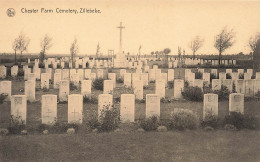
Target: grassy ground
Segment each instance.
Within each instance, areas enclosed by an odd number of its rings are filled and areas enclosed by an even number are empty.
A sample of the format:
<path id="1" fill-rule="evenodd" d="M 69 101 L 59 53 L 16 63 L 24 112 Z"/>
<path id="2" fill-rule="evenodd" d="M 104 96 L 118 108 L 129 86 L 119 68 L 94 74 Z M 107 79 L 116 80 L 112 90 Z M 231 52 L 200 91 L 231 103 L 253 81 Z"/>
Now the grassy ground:
<path id="1" fill-rule="evenodd" d="M 259 161 L 260 157 L 259 152 L 260 146 L 259 131 L 250 131 L 246 130 L 237 132 L 220 130 L 211 132 L 207 132 L 200 130 L 195 131 L 175 132 L 166 132 L 162 133 L 158 132 L 119 132 L 95 134 L 81 134 L 69 135 L 63 134 L 41 135 L 16 136 L 0 137 L 0 158 L 3 161 L 129 161 L 196 161 L 200 162 L 217 161 Z"/>
<path id="2" fill-rule="evenodd" d="M 27 136 L 15 135 L 0 137 L 0 161 L 101 161 L 125 161 L 129 160 L 136 161 L 230 161 L 259 161 L 260 157 L 259 153 L 260 147 L 260 131 L 245 130 L 239 131 L 230 131 L 218 130 L 211 132 L 206 132 L 201 129 L 181 132 L 177 131 L 171 131 L 162 133 L 158 132 L 137 132 L 138 125 L 124 125 L 120 128 L 122 132 L 102 133 L 97 134 L 81 131 L 74 135 L 60 134 L 53 134 L 45 135 L 29 133 Z M 37 80 L 36 102 L 27 104 L 27 127 L 41 125 L 41 95 L 46 94 L 54 94 L 58 95 L 58 90 L 51 89 L 44 93 L 40 88 L 40 82 Z M 168 119 L 174 108 L 182 108 L 189 109 L 197 113 L 201 119 L 202 116 L 203 102 L 194 102 L 183 100 L 179 100 L 169 103 L 161 103 L 161 119 Z M 0 107 L 0 128 L 9 126 L 10 108 L 10 102 L 4 102 Z M 245 101 L 245 114 L 250 114 L 260 118 L 259 101 Z M 97 104 L 91 103 L 84 103 L 83 113 L 84 121 L 88 120 L 89 116 L 97 111 Z M 67 104 L 58 104 L 58 113 L 57 120 L 60 122 L 67 122 Z M 19 90 L 24 88 L 24 80 L 12 80 L 12 94 L 25 94 Z M 137 120 L 145 118 L 145 103 L 136 102 L 136 107 L 135 116 Z M 122 83 L 117 85 L 114 94 L 114 99 L 125 93 L 133 93 L 131 89 L 124 89 Z M 219 116 L 223 117 L 228 114 L 228 101 L 221 101 L 219 104 Z M 144 90 L 144 96 L 155 92 L 154 83 L 150 83 L 148 88 Z M 175 78 L 184 78 L 183 69 L 175 71 Z M 171 99 L 173 95 L 173 89 L 166 89 L 166 98 Z M 95 99 L 103 91 L 92 89 L 92 95 Z M 70 94 L 79 94 L 81 90 L 72 90 Z M 115 107 L 119 107 L 119 103 L 115 103 Z M 161 72 L 168 72 L 164 68 Z M 115 70 L 112 72 L 119 72 Z"/>

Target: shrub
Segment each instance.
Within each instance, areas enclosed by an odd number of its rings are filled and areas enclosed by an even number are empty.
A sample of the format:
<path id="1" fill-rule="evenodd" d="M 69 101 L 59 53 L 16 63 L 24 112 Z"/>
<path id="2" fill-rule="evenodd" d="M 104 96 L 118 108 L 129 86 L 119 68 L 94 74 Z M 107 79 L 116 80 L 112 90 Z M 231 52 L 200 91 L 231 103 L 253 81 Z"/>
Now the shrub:
<path id="1" fill-rule="evenodd" d="M 115 81 L 117 81 L 117 83 L 124 83 L 124 80 L 121 78 L 119 78 Z"/>
<path id="2" fill-rule="evenodd" d="M 239 74 L 239 79 L 244 79 L 244 74 L 242 73 Z"/>
<path id="3" fill-rule="evenodd" d="M 25 129 L 25 125 L 24 122 L 20 116 L 16 117 L 15 117 L 12 115 L 11 114 L 10 120 L 10 124 L 8 128 L 7 128 L 10 134 L 20 134 L 21 132 L 21 131 Z"/>
<path id="4" fill-rule="evenodd" d="M 96 79 L 93 81 L 93 87 L 97 90 L 103 90 L 104 79 L 100 78 Z"/>
<path id="5" fill-rule="evenodd" d="M 168 88 L 171 89 L 174 87 L 174 81 L 168 81 Z"/>
<path id="6" fill-rule="evenodd" d="M 3 93 L 1 94 L 0 95 L 0 104 L 3 104 L 4 101 L 7 96 L 7 95 Z"/>
<path id="7" fill-rule="evenodd" d="M 220 125 L 220 121 L 218 117 L 214 115 L 208 115 L 206 116 L 205 117 L 205 118 L 201 123 L 202 128 L 209 127 L 211 127 L 215 129 L 219 127 Z"/>
<path id="8" fill-rule="evenodd" d="M 252 75 L 251 78 L 252 79 L 256 79 L 256 75 Z"/>
<path id="9" fill-rule="evenodd" d="M 189 87 L 189 83 L 190 82 L 186 81 L 184 83 L 184 88 L 185 88 Z"/>
<path id="10" fill-rule="evenodd" d="M 202 73 L 198 71 L 199 72 L 195 72 L 195 79 L 202 79 Z"/>
<path id="11" fill-rule="evenodd" d="M 100 126 L 98 128 L 100 132 L 107 132 L 112 131 L 119 127 L 120 121 L 120 117 L 119 112 L 116 108 L 112 107 L 113 108 L 109 109 L 110 105 L 106 105 L 108 106 L 104 106 L 104 107 L 101 111 L 101 113 L 99 117 Z"/>
<path id="12" fill-rule="evenodd" d="M 231 73 L 226 73 L 226 79 L 232 79 L 231 75 L 229 74 Z"/>
<path id="13" fill-rule="evenodd" d="M 23 77 L 24 76 L 24 72 L 22 68 L 19 68 L 18 71 L 18 75 L 17 73 L 18 76 Z"/>
<path id="14" fill-rule="evenodd" d="M 43 62 L 41 62 L 37 65 L 39 65 L 39 68 L 45 68 L 45 66 Z"/>
<path id="15" fill-rule="evenodd" d="M 79 89 L 78 88 L 73 82 L 70 82 L 70 91 L 75 90 Z"/>
<path id="16" fill-rule="evenodd" d="M 146 131 L 152 131 L 157 130 L 157 128 L 159 125 L 159 117 L 155 116 L 152 116 L 146 119 L 141 121 L 140 126 L 142 128 Z"/>
<path id="17" fill-rule="evenodd" d="M 89 67 L 89 63 L 87 61 L 86 63 L 86 68 L 88 68 Z"/>
<path id="18" fill-rule="evenodd" d="M 83 97 L 83 102 L 85 103 L 98 104 L 98 100 L 95 98 L 84 96 Z"/>
<path id="19" fill-rule="evenodd" d="M 53 64 L 49 64 L 48 67 L 49 68 L 53 68 Z"/>
<path id="20" fill-rule="evenodd" d="M 193 101 L 202 101 L 203 99 L 203 93 L 201 89 L 202 88 L 196 87 L 188 87 L 183 89 L 185 90 L 182 92 L 183 97 L 188 100 Z"/>
<path id="21" fill-rule="evenodd" d="M 189 110 L 181 109 L 176 112 L 173 113 L 171 117 L 171 122 L 169 127 L 172 129 L 182 130 L 189 129 L 196 129 L 198 127 L 199 123 L 199 119 L 196 114 Z"/>
<path id="22" fill-rule="evenodd" d="M 222 85 L 220 90 L 216 90 L 212 93 L 218 94 L 218 99 L 221 100 L 225 100 L 229 99 L 229 95 L 230 93 L 227 87 L 223 85 Z"/>
<path id="23" fill-rule="evenodd" d="M 210 73 L 210 80 L 212 83 L 212 79 L 217 79 L 217 77 L 214 73 Z"/>
<path id="24" fill-rule="evenodd" d="M 233 125 L 239 130 L 245 128 L 250 129 L 254 129 L 259 128 L 259 120 L 257 118 L 250 116 L 244 115 L 240 113 L 236 112 L 230 112 L 230 114 L 226 116 L 225 117 L 223 123 L 223 125 L 227 125 L 228 124 Z"/>
<path id="25" fill-rule="evenodd" d="M 82 67 L 82 65 L 79 65 L 80 70 Z"/>

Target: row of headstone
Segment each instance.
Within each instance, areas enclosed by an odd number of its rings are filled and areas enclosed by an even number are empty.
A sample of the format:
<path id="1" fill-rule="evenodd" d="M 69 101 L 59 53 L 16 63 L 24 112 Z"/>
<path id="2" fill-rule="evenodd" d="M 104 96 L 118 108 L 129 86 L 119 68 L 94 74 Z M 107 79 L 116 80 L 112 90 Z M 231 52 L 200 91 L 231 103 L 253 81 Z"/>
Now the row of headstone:
<path id="1" fill-rule="evenodd" d="M 218 117 L 218 95 L 216 94 L 204 94 L 203 114 L 203 119 L 204 119 L 208 116 L 214 116 Z M 243 114 L 244 114 L 244 94 L 238 93 L 231 93 L 229 96 L 229 112 L 237 112 Z"/>
<path id="2" fill-rule="evenodd" d="M 47 94 L 49 95 L 42 95 L 41 104 L 41 118 L 43 124 L 52 124 L 57 121 L 57 95 Z M 83 117 L 83 95 L 77 94 L 68 95 L 68 123 L 82 123 Z M 120 113 L 120 117 L 123 122 L 134 122 L 135 118 L 135 95 L 131 94 L 121 94 Z M 11 114 L 14 118 L 22 120 L 26 125 L 27 113 L 27 106 L 26 95 L 13 95 L 11 98 Z M 155 94 L 146 94 L 146 116 L 147 118 L 151 116 L 155 115 L 159 117 L 160 115 L 160 99 L 159 95 Z M 102 111 L 107 109 L 111 109 L 113 104 L 113 96 L 110 94 L 100 94 L 98 97 L 98 116 L 102 115 Z"/>

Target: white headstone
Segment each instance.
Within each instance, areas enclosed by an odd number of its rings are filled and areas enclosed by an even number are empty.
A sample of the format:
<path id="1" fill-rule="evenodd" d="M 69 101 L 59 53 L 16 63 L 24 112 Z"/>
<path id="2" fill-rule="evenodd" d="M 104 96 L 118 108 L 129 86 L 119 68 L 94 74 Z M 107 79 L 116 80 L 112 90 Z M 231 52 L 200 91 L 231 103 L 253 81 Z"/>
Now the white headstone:
<path id="1" fill-rule="evenodd" d="M 113 81 L 113 87 L 116 88 L 116 73 L 108 73 L 108 79 Z"/>
<path id="2" fill-rule="evenodd" d="M 104 80 L 103 94 L 113 94 L 113 87 L 114 89 L 113 85 L 113 83 L 114 85 L 113 80 Z"/>
<path id="3" fill-rule="evenodd" d="M 228 87 L 226 88 L 230 91 L 228 92 L 232 92 L 233 88 L 233 83 L 231 79 L 223 79 L 222 81 L 222 85 Z"/>
<path id="4" fill-rule="evenodd" d="M 229 112 L 241 112 L 239 113 L 244 114 L 244 94 L 236 93 L 231 93 L 229 96 Z"/>
<path id="5" fill-rule="evenodd" d="M 17 77 L 18 73 L 18 66 L 13 66 L 11 69 L 11 76 L 13 77 Z M 0 74 L 1 76 L 1 71 Z M 1 77 L 0 76 L 0 78 L 1 78 Z"/>
<path id="6" fill-rule="evenodd" d="M 41 76 L 41 89 L 49 89 L 49 74 L 47 73 L 42 73 Z"/>
<path id="7" fill-rule="evenodd" d="M 42 95 L 42 111 L 41 116 L 42 120 L 42 124 L 54 124 L 57 120 L 57 95 Z"/>
<path id="8" fill-rule="evenodd" d="M 168 69 L 168 81 L 174 81 L 174 69 Z"/>
<path id="9" fill-rule="evenodd" d="M 5 79 L 6 77 L 7 70 L 5 66 L 1 65 L 0 68 L 0 79 Z"/>
<path id="10" fill-rule="evenodd" d="M 120 120 L 123 122 L 134 122 L 135 118 L 135 95 L 131 94 L 122 94 L 120 100 L 121 100 L 120 103 Z"/>
<path id="11" fill-rule="evenodd" d="M 69 69 L 62 69 L 62 78 L 60 79 L 65 80 L 70 80 L 70 73 Z"/>
<path id="12" fill-rule="evenodd" d="M 148 118 L 154 116 L 160 117 L 160 96 L 157 94 L 147 94 L 146 97 L 146 118 Z"/>
<path id="13" fill-rule="evenodd" d="M 249 97 L 253 97 L 254 95 L 254 86 L 253 88 L 254 84 L 252 79 L 248 79 L 250 80 L 245 80 L 245 96 Z"/>
<path id="14" fill-rule="evenodd" d="M 213 91 L 217 90 L 221 90 L 221 80 L 217 79 L 212 79 L 212 89 Z"/>
<path id="15" fill-rule="evenodd" d="M 235 83 L 237 83 L 235 85 L 236 91 L 237 93 L 241 93 L 244 94 L 245 92 L 245 81 L 242 79 L 237 79 Z"/>
<path id="16" fill-rule="evenodd" d="M 155 73 L 155 69 L 150 69 L 149 72 L 149 82 L 154 81 L 155 81 L 156 76 Z"/>
<path id="17" fill-rule="evenodd" d="M 113 104 L 113 96 L 110 94 L 100 94 L 98 97 L 98 115 L 99 117 L 102 113 L 102 110 L 106 110 L 106 109 L 110 110 L 112 108 Z"/>
<path id="18" fill-rule="evenodd" d="M 11 114 L 13 118 L 14 119 L 19 120 L 20 123 L 21 121 L 22 120 L 24 124 L 26 124 L 27 108 L 27 103 L 26 96 L 24 95 L 13 95 L 11 98 Z"/>
<path id="19" fill-rule="evenodd" d="M 62 80 L 60 81 L 59 92 L 59 101 L 61 102 L 68 101 L 68 97 L 70 89 L 70 84 L 68 80 Z"/>
<path id="20" fill-rule="evenodd" d="M 128 88 L 132 88 L 131 87 L 132 76 L 131 73 L 125 73 L 124 76 L 124 86 Z"/>
<path id="21" fill-rule="evenodd" d="M 203 113 L 203 119 L 205 119 L 205 117 L 209 115 L 218 116 L 218 95 L 216 94 L 212 94 L 208 93 L 210 94 L 204 94 L 204 98 Z"/>
<path id="22" fill-rule="evenodd" d="M 164 83 L 165 85 L 165 80 L 163 79 L 157 79 L 155 85 L 155 94 L 157 94 L 161 97 L 159 98 L 165 98 L 165 88 Z"/>
<path id="23" fill-rule="evenodd" d="M 36 84 L 34 80 L 27 80 L 29 81 L 25 81 L 25 91 L 24 91 L 28 101 L 32 102 L 35 101 L 35 90 Z"/>
<path id="24" fill-rule="evenodd" d="M 97 78 L 104 78 L 104 74 L 103 69 L 97 69 Z"/>
<path id="25" fill-rule="evenodd" d="M 183 97 L 182 94 L 183 89 L 184 91 L 184 80 L 179 79 L 175 79 L 177 80 L 174 80 L 174 98 L 179 99 Z"/>
<path id="26" fill-rule="evenodd" d="M 9 101 L 10 101 L 12 89 L 12 81 L 0 81 L 0 94 L 4 94 L 8 96 L 7 97 L 6 100 Z"/>
<path id="27" fill-rule="evenodd" d="M 92 81 L 90 80 L 83 80 L 81 86 L 81 93 L 83 96 L 84 97 L 85 96 L 89 98 L 91 98 L 91 93 Z"/>
<path id="28" fill-rule="evenodd" d="M 54 89 L 59 89 L 59 87 L 61 79 L 61 73 L 54 73 L 54 81 L 53 85 Z"/>
<path id="29" fill-rule="evenodd" d="M 83 119 L 83 96 L 78 94 L 71 94 L 73 95 L 68 95 L 68 123 L 82 123 Z"/>
<path id="30" fill-rule="evenodd" d="M 255 94 L 260 93 L 260 79 L 254 79 L 254 95 L 257 95 Z"/>
<path id="31" fill-rule="evenodd" d="M 136 80 L 135 82 L 134 93 L 136 97 L 136 99 L 140 100 L 143 99 L 143 81 L 141 80 Z"/>
<path id="32" fill-rule="evenodd" d="M 149 82 L 148 75 L 148 73 L 142 73 L 141 75 L 141 79 L 143 82 L 143 86 L 148 86 Z"/>

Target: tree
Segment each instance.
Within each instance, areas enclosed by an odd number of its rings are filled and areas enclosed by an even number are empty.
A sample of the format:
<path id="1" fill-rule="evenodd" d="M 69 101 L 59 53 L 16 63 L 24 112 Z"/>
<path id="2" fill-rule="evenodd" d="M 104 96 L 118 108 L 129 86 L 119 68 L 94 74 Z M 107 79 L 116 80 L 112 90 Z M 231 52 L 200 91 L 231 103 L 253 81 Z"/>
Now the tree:
<path id="1" fill-rule="evenodd" d="M 171 51 L 171 49 L 169 48 L 165 48 L 163 51 L 163 52 L 165 56 L 165 65 L 168 65 L 168 56 Z"/>
<path id="2" fill-rule="evenodd" d="M 218 34 L 215 38 L 215 42 L 214 46 L 219 52 L 219 66 L 221 62 L 221 56 L 224 51 L 232 46 L 235 42 L 234 37 L 235 39 L 235 34 L 233 30 L 234 29 L 228 30 L 227 31 L 227 27 L 224 27 L 220 33 L 221 34 Z"/>
<path id="3" fill-rule="evenodd" d="M 249 45 L 252 51 L 252 56 L 253 64 L 253 68 L 254 66 L 255 61 L 253 60 L 256 60 L 256 56 L 257 52 L 256 54 L 257 47 L 257 43 L 259 39 L 260 41 L 260 33 L 256 33 L 258 34 L 255 34 L 255 36 L 251 36 L 249 40 Z"/>
<path id="4" fill-rule="evenodd" d="M 253 58 L 253 62 L 254 64 L 253 65 L 257 64 L 259 67 L 260 61 L 260 39 L 258 39 L 256 45 L 255 51 L 253 55 L 254 55 Z"/>
<path id="5" fill-rule="evenodd" d="M 43 62 L 45 58 L 46 54 L 46 51 L 50 49 L 52 46 L 52 38 L 50 37 L 46 34 L 42 39 L 40 44 L 41 48 L 40 57 L 39 55 L 40 62 Z"/>
<path id="6" fill-rule="evenodd" d="M 30 39 L 27 37 L 26 37 L 24 33 L 20 33 L 20 34 L 16 40 L 15 39 L 15 44 L 17 45 L 15 45 L 17 49 L 17 51 L 20 51 L 20 60 L 21 58 L 20 63 L 22 60 L 22 53 L 25 51 L 27 51 L 29 43 L 30 43 Z"/>
<path id="7" fill-rule="evenodd" d="M 182 47 L 178 46 L 178 55 L 180 61 L 181 53 L 181 48 Z"/>
<path id="8" fill-rule="evenodd" d="M 199 49 L 200 48 L 202 47 L 204 40 L 203 40 L 198 36 L 196 36 L 191 42 L 189 46 L 190 50 L 191 49 L 193 53 L 193 58 L 195 58 L 195 54 Z"/>
<path id="9" fill-rule="evenodd" d="M 159 52 L 158 51 L 155 52 L 156 57 L 157 59 Z"/>
<path id="10" fill-rule="evenodd" d="M 15 65 L 17 63 L 16 54 L 17 50 L 19 50 L 18 38 L 16 38 L 13 43 L 12 46 L 13 51 L 14 49 L 15 55 Z"/>
<path id="11" fill-rule="evenodd" d="M 72 44 L 70 49 L 71 57 L 72 66 L 75 67 L 75 58 L 78 53 L 79 50 L 78 49 L 77 39 L 75 38 Z"/>

